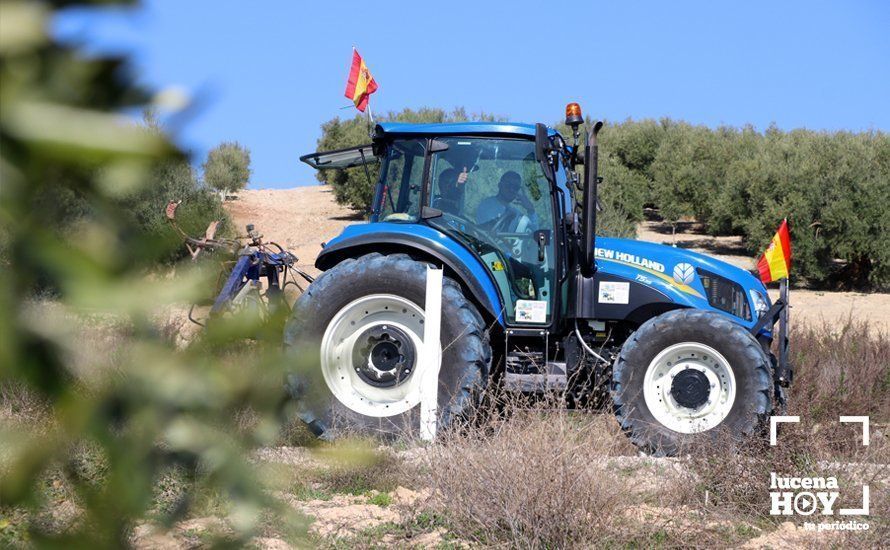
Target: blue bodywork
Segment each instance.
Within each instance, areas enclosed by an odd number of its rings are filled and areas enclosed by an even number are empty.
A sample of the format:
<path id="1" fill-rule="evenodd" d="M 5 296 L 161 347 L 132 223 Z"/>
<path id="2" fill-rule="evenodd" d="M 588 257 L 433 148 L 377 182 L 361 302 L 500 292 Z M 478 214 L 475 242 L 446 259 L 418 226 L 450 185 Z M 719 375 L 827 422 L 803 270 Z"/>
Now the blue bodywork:
<path id="1" fill-rule="evenodd" d="M 296 259 L 291 253 L 284 251 L 277 253 L 254 249 L 248 249 L 239 254 L 238 258 L 220 292 L 216 298 L 210 312 L 211 316 L 219 315 L 226 309 L 248 281 L 258 282 L 262 276 L 267 276 L 269 298 L 276 298 L 280 296 L 281 283 L 279 279 L 279 268 L 292 266 Z"/>
<path id="2" fill-rule="evenodd" d="M 498 321 L 503 323 L 501 298 L 491 276 L 477 257 L 460 243 L 436 229 L 424 224 L 412 224 L 381 222 L 352 225 L 346 227 L 341 234 L 325 244 L 324 249 L 316 261 L 316 266 L 325 269 L 340 259 L 340 251 L 345 256 L 351 255 L 347 250 L 351 248 L 365 247 L 365 243 L 382 243 L 417 248 L 422 247 L 424 251 L 448 262 L 452 269 L 460 273 L 466 286 L 472 290 L 476 298 L 487 311 L 493 312 Z"/>
<path id="3" fill-rule="evenodd" d="M 756 318 L 743 319 L 712 307 L 708 301 L 700 278 L 696 273 L 688 284 L 681 284 L 672 276 L 675 266 L 686 263 L 696 269 L 701 268 L 740 284 L 746 294 L 752 313 L 754 308 L 749 291 L 759 292 L 769 304 L 766 290 L 762 283 L 750 273 L 738 267 L 692 251 L 648 242 L 625 239 L 597 237 L 597 271 L 644 285 L 664 295 L 672 302 L 684 307 L 712 310 L 728 316 L 748 329 L 755 325 Z M 424 242 L 427 247 L 447 251 L 465 270 L 461 275 L 472 278 L 467 286 L 481 290 L 476 297 L 489 312 L 501 312 L 503 302 L 489 272 L 476 256 L 460 243 L 436 229 L 424 224 L 380 223 L 350 225 L 342 233 L 327 243 L 317 262 L 318 268 L 328 268 L 327 257 L 339 253 L 350 255 L 346 250 L 374 241 L 411 247 Z M 503 325 L 503 316 L 499 313 L 495 315 Z"/>
<path id="4" fill-rule="evenodd" d="M 769 307 L 769 300 L 766 289 L 761 281 L 745 270 L 727 263 L 693 251 L 649 242 L 618 238 L 596 237 L 597 267 L 599 272 L 613 275 L 643 284 L 665 295 L 673 302 L 688 307 L 716 311 L 729 316 L 736 322 L 749 329 L 756 323 L 754 304 L 750 295 L 751 291 L 759 293 Z M 703 269 L 739 284 L 744 291 L 752 314 L 750 319 L 744 319 L 715 308 L 708 302 L 707 293 L 698 274 L 697 269 Z M 683 264 L 691 265 L 694 271 L 687 285 L 674 276 L 674 269 Z M 625 254 L 609 254 L 610 250 Z"/>

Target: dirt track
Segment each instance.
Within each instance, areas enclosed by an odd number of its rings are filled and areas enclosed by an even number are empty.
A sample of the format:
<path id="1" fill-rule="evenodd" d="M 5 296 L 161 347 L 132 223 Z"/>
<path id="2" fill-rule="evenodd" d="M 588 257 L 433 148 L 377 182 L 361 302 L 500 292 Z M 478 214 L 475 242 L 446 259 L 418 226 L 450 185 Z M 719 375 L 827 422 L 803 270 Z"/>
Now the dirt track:
<path id="1" fill-rule="evenodd" d="M 321 243 L 335 237 L 345 225 L 362 222 L 362 216 L 336 204 L 330 189 L 324 186 L 308 186 L 281 190 L 249 190 L 241 192 L 238 199 L 225 204 L 238 227 L 253 222 L 267 239 L 277 242 L 294 252 L 299 258 L 301 266 L 313 273 L 317 272 L 313 266 L 314 259 L 321 249 Z M 823 292 L 795 289 L 792 294 L 792 318 L 817 323 L 826 322 L 834 324 L 843 323 L 849 318 L 856 320 L 866 320 L 877 330 L 890 332 L 890 294 L 870 294 L 847 292 Z M 694 223 L 680 224 L 674 234 L 668 224 L 646 221 L 638 229 L 638 239 L 668 244 L 672 244 L 714 256 L 746 269 L 752 269 L 754 261 L 743 248 L 739 237 L 711 237 L 700 232 Z"/>
<path id="2" fill-rule="evenodd" d="M 232 217 L 236 227 L 241 231 L 247 223 L 254 223 L 267 241 L 275 241 L 298 256 L 300 267 L 311 268 L 309 272 L 316 273 L 313 261 L 321 250 L 321 243 L 333 238 L 347 225 L 362 222 L 362 216 L 334 202 L 331 190 L 325 186 L 317 185 L 290 189 L 270 190 L 247 190 L 240 192 L 237 200 L 227 202 L 226 207 Z"/>

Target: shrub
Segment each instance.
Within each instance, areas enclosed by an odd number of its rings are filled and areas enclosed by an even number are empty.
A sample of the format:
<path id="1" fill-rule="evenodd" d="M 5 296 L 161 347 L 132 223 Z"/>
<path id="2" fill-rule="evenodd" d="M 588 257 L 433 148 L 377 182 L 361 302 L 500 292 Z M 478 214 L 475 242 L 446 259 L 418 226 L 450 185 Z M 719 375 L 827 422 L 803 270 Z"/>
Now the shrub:
<path id="1" fill-rule="evenodd" d="M 9 543 L 8 517 L 18 522 L 11 530 L 28 533 L 27 544 L 39 547 L 128 547 L 134 526 L 147 520 L 153 505 L 153 482 L 177 467 L 195 473 L 180 502 L 157 520 L 169 526 L 192 511 L 196 498 L 205 492 L 226 495 L 234 545 L 243 547 L 261 525 L 262 511 L 269 508 L 287 517 L 287 509 L 273 501 L 272 490 L 245 461 L 246 449 L 273 441 L 275 418 L 283 413 L 279 345 L 240 349 L 231 340 L 230 322 L 244 330 L 247 321 L 223 320 L 208 329 L 199 345 L 176 351 L 149 320 L 160 309 L 191 300 L 214 281 L 210 275 L 194 272 L 175 280 L 144 275 L 159 257 L 156 236 L 134 228 L 134 211 L 121 205 L 156 191 L 158 170 L 183 175 L 183 156 L 166 136 L 120 122 L 120 113 L 144 104 L 150 92 L 136 85 L 124 58 L 100 54 L 87 56 L 70 45 L 57 42 L 50 28 L 61 3 L 32 2 L 2 3 L 3 46 L 0 50 L 0 74 L 3 84 L 3 115 L 0 119 L 0 215 L 11 260 L 0 278 L 0 413 L 30 413 L 29 407 L 47 416 L 45 431 L 0 417 L 0 544 Z M 62 293 L 52 305 L 62 311 L 108 317 L 129 328 L 128 338 L 109 353 L 98 353 L 76 331 L 82 323 L 53 318 L 50 307 L 36 309 L 32 298 L 35 274 Z M 43 504 L 52 499 L 57 471 L 65 473 L 66 508 L 78 514 L 75 522 L 44 521 Z M 75 234 L 67 235 L 51 222 L 52 207 L 74 212 L 79 204 L 85 208 Z M 248 434 L 237 434 L 232 412 L 249 407 L 264 419 Z M 77 379 L 80 352 L 92 367 L 113 360 L 115 372 L 89 380 Z M 8 407 L 9 392 L 27 392 L 27 398 Z M 48 209 L 34 207 L 50 200 Z"/>
<path id="2" fill-rule="evenodd" d="M 874 423 L 885 424 L 890 423 L 890 336 L 870 328 L 867 322 L 849 319 L 831 324 L 826 322 L 821 325 L 792 325 L 790 359 L 795 368 L 795 377 L 791 393 L 791 406 L 795 412 L 819 422 L 835 422 L 839 415 L 869 415 Z"/>
<path id="3" fill-rule="evenodd" d="M 792 227 L 793 279 L 819 286 L 889 288 L 890 280 L 890 230 L 885 217 L 890 190 L 890 138 L 882 132 L 818 132 L 806 130 L 782 131 L 772 126 L 761 134 L 749 126 L 739 129 L 724 126 L 716 129 L 665 120 L 657 125 L 651 121 L 626 122 L 604 129 L 601 148 L 602 170 L 607 179 L 602 192 L 607 194 L 610 186 L 633 189 L 628 195 L 637 198 L 642 181 L 647 180 L 650 192 L 646 199 L 669 221 L 691 216 L 705 224 L 710 233 L 743 236 L 752 255 L 762 253 L 782 219 L 787 217 Z M 631 221 L 638 208 L 634 201 L 625 201 L 620 208 Z M 619 196 L 628 196 L 627 191 L 612 191 Z M 612 165 L 616 161 L 629 175 Z"/>
<path id="4" fill-rule="evenodd" d="M 155 242 L 157 258 L 166 263 L 185 257 L 186 253 L 181 237 L 169 227 L 164 213 L 167 203 L 172 200 L 183 201 L 177 211 L 177 222 L 188 234 L 201 235 L 210 222 L 219 220 L 223 222 L 217 231 L 220 235 L 230 230 L 229 216 L 223 208 L 219 196 L 200 184 L 191 165 L 186 160 L 174 160 L 159 164 L 152 170 L 150 184 L 119 199 L 120 204 L 136 228 L 151 238 Z"/>
<path id="5" fill-rule="evenodd" d="M 643 208 L 648 192 L 649 181 L 642 173 L 628 168 L 614 154 L 601 155 L 599 174 L 604 178 L 598 189 L 600 201 L 604 210 L 598 213 L 597 224 L 597 233 L 601 235 L 625 237 L 633 237 L 636 233 L 636 225 L 643 220 Z"/>
<path id="6" fill-rule="evenodd" d="M 249 180 L 251 172 L 250 167 L 250 153 L 248 149 L 242 146 L 237 142 L 224 142 L 211 150 L 202 166 L 205 182 L 211 187 L 217 190 L 222 194 L 234 192 L 245 188 Z"/>
<path id="7" fill-rule="evenodd" d="M 606 474 L 607 463 L 601 457 L 612 455 L 627 444 L 614 428 L 603 430 L 599 415 L 567 412 L 557 397 L 528 401 L 519 396 L 505 395 L 496 399 L 495 413 L 482 412 L 472 425 L 440 435 L 436 445 L 420 452 L 419 482 L 432 490 L 433 497 L 426 504 L 433 513 L 440 515 L 455 534 L 486 546 L 503 546 L 529 548 L 572 548 L 597 540 L 602 545 L 615 544 L 623 540 L 621 533 L 630 503 L 627 480 Z"/>
<path id="8" fill-rule="evenodd" d="M 749 178 L 751 214 L 743 224 L 743 231 L 753 252 L 768 243 L 779 220 L 787 216 L 791 225 L 795 275 L 821 286 L 886 287 L 890 284 L 890 231 L 884 219 L 890 190 L 890 139 L 885 135 L 877 133 L 854 134 L 841 132 L 831 134 L 797 130 L 787 133 L 772 128 L 766 132 Z"/>
<path id="9" fill-rule="evenodd" d="M 145 237 L 153 245 L 145 252 L 153 259 L 153 263 L 169 263 L 186 255 L 180 236 L 169 227 L 164 212 L 169 200 L 181 200 L 182 204 L 177 211 L 177 219 L 181 227 L 189 233 L 202 234 L 209 223 L 218 220 L 223 222 L 219 229 L 221 235 L 229 230 L 229 219 L 218 196 L 198 181 L 194 169 L 185 158 L 178 157 L 155 163 L 148 172 L 148 184 L 130 188 L 125 181 L 118 181 L 114 170 L 83 167 L 70 171 L 59 170 L 55 167 L 48 167 L 48 179 L 37 187 L 31 200 L 32 209 L 43 213 L 45 225 L 60 238 L 69 239 L 85 224 L 95 221 L 99 214 L 91 197 L 83 193 L 82 189 L 73 182 L 76 177 L 93 177 L 107 180 L 111 191 L 109 200 L 123 224 Z M 153 119 L 146 117 L 144 131 L 151 136 L 162 137 L 162 130 Z M 48 286 L 41 283 L 38 287 Z"/>

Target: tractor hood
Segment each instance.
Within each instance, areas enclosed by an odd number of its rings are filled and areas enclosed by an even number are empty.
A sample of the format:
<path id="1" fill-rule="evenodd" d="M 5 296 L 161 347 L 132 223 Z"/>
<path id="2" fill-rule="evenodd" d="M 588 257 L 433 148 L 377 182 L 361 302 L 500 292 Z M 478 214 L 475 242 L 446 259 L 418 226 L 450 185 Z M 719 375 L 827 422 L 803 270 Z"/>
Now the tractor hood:
<path id="1" fill-rule="evenodd" d="M 642 241 L 597 236 L 596 259 L 598 273 L 648 287 L 680 306 L 717 311 L 731 316 L 741 325 L 751 329 L 756 323 L 757 297 L 763 300 L 762 310 L 770 306 L 765 287 L 757 278 L 745 270 L 702 254 L 679 248 Z M 425 224 L 378 222 L 367 224 L 357 224 L 346 227 L 341 234 L 327 243 L 316 261 L 316 267 L 325 270 L 346 258 L 372 252 L 414 250 L 436 259 L 456 274 L 481 308 L 489 312 L 492 318 L 502 322 L 502 302 L 491 275 L 482 262 L 465 247 L 447 235 Z"/>
<path id="2" fill-rule="evenodd" d="M 770 306 L 766 289 L 760 280 L 744 269 L 699 253 L 680 248 L 637 240 L 602 237 L 597 237 L 595 255 L 598 271 L 634 281 L 657 290 L 674 301 L 694 308 L 715 309 L 732 314 L 745 326 L 753 326 L 757 317 L 756 309 Z M 733 292 L 740 303 L 732 304 Z M 755 303 L 759 298 L 763 300 L 762 304 Z"/>

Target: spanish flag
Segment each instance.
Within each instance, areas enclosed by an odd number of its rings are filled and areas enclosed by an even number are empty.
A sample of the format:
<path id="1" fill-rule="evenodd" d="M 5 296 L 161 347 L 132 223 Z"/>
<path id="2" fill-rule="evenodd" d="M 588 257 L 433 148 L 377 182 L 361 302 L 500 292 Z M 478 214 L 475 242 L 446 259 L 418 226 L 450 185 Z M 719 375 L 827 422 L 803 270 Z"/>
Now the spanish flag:
<path id="1" fill-rule="evenodd" d="M 762 282 L 766 283 L 789 277 L 791 258 L 790 238 L 787 219 L 784 219 L 767 249 L 759 260 L 757 265 Z"/>
<path id="2" fill-rule="evenodd" d="M 374 93 L 378 89 L 378 85 L 374 79 L 360 54 L 353 47 L 353 58 L 349 76 L 345 92 L 345 96 L 354 102 L 355 106 L 359 111 L 364 112 L 368 102 L 370 94 Z"/>

